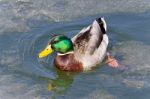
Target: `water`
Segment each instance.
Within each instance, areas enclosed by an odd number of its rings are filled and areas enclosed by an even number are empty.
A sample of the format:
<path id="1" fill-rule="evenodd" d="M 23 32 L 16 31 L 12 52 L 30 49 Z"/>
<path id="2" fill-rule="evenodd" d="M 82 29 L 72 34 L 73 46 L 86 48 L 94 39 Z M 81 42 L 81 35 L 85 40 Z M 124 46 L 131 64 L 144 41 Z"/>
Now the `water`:
<path id="1" fill-rule="evenodd" d="M 150 36 L 150 28 L 149 30 L 150 22 L 150 4 L 149 0 L 113 0 L 75 0 L 38 0 L 39 1 L 33 0 L 0 0 L 0 99 L 49 99 L 53 98 L 60 99 L 149 99 L 150 83 L 150 55 L 149 57 L 150 50 L 150 44 L 149 40 Z M 43 59 L 38 59 L 37 54 L 46 44 L 52 34 L 64 34 L 70 37 L 72 37 L 84 27 L 92 23 L 93 20 L 100 16 L 104 16 L 108 24 L 108 34 L 110 38 L 109 52 L 111 52 L 119 61 L 124 67 L 117 69 L 110 68 L 105 65 L 100 66 L 93 70 L 85 73 L 67 73 L 57 70 L 53 65 L 53 60 L 56 54 L 56 52 L 47 58 Z M 52 84 L 53 90 L 49 88 Z"/>

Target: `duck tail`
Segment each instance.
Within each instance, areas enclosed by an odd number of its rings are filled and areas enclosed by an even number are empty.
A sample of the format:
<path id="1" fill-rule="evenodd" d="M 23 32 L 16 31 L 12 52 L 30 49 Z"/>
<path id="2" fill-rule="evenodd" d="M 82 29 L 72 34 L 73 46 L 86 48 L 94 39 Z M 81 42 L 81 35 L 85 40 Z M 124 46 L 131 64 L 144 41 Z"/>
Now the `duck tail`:
<path id="1" fill-rule="evenodd" d="M 103 16 L 102 18 L 99 18 L 95 20 L 98 22 L 98 23 L 100 27 L 103 34 L 106 34 L 107 29 L 107 25 L 105 20 Z"/>

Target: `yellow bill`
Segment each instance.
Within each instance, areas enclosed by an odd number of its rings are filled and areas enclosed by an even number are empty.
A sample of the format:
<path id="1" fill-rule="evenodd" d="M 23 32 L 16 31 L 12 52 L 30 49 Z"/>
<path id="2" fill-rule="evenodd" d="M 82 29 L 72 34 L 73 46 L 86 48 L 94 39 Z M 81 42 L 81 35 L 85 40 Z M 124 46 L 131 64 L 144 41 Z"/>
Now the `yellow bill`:
<path id="1" fill-rule="evenodd" d="M 47 56 L 53 52 L 53 48 L 52 50 L 51 45 L 48 45 L 44 50 L 39 53 L 39 58 L 43 58 Z"/>

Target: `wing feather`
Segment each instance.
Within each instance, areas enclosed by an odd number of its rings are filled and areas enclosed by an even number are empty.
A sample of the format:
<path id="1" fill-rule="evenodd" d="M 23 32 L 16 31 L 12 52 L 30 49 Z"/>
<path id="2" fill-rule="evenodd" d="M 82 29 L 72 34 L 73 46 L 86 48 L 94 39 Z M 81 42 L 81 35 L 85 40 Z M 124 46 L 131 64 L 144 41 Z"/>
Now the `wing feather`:
<path id="1" fill-rule="evenodd" d="M 96 49 L 100 46 L 101 43 L 103 38 L 103 34 L 107 33 L 106 32 L 106 23 L 104 19 L 105 18 L 100 18 L 96 20 L 92 23 L 93 24 L 88 26 L 88 27 L 82 29 L 77 35 L 72 38 L 73 43 L 74 45 L 75 51 L 81 54 L 88 54 L 92 55 Z"/>

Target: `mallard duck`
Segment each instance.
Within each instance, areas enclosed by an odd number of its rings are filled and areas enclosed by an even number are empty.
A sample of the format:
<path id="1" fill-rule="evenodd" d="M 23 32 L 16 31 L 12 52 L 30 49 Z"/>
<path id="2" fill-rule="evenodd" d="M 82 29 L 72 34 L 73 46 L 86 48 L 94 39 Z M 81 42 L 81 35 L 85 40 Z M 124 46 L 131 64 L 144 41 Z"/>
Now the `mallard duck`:
<path id="1" fill-rule="evenodd" d="M 87 27 L 82 29 L 78 34 L 71 39 L 64 35 L 58 35 L 53 37 L 49 42 L 47 46 L 44 50 L 39 53 L 39 58 L 41 58 L 45 57 L 55 51 L 57 52 L 57 55 L 54 60 L 54 64 L 58 69 L 66 71 L 85 71 L 90 70 L 98 64 L 102 62 L 105 58 L 107 56 L 108 56 L 107 58 L 109 65 L 112 65 L 112 68 L 114 65 L 114 67 L 118 65 L 116 60 L 108 54 L 106 54 L 107 52 L 107 48 L 109 41 L 108 37 L 106 33 L 107 29 L 107 26 L 105 21 L 104 18 L 99 18 L 95 20 L 94 20 L 92 24 Z M 113 59 L 113 63 L 112 62 Z M 111 62 L 112 64 L 110 64 Z"/>

